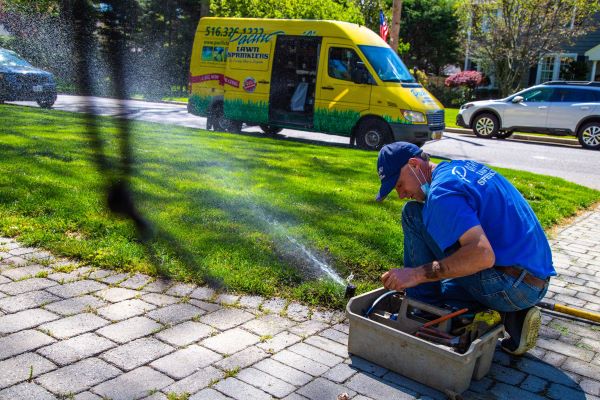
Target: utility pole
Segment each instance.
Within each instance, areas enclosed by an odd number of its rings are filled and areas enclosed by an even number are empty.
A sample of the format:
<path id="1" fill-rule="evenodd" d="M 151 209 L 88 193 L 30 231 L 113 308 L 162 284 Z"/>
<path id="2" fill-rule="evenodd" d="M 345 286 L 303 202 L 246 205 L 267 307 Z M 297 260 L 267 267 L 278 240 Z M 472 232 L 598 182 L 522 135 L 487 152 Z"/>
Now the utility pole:
<path id="1" fill-rule="evenodd" d="M 392 19 L 391 29 L 390 36 L 390 47 L 395 51 L 397 51 L 399 43 L 399 37 L 401 14 L 402 4 L 402 0 L 393 0 Z"/>

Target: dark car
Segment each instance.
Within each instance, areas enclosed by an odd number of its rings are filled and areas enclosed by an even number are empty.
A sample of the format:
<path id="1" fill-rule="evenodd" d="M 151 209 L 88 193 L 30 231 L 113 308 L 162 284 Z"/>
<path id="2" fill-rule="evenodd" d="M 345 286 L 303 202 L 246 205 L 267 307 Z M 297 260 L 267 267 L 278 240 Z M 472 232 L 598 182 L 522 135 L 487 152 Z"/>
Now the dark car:
<path id="1" fill-rule="evenodd" d="M 57 97 L 56 85 L 53 75 L 50 73 L 34 67 L 15 53 L 9 50 L 0 48 L 0 103 L 7 101 L 36 101 L 40 107 L 49 108 L 53 105 Z"/>

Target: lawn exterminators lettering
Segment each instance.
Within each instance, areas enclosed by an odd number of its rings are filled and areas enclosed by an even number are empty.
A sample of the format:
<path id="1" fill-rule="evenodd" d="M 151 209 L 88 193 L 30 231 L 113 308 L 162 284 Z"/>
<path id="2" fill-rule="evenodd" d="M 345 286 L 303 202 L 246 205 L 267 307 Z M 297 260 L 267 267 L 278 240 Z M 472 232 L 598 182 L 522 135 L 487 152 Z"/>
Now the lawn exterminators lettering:
<path id="1" fill-rule="evenodd" d="M 496 172 L 492 170 L 485 166 L 480 165 L 470 161 L 465 163 L 465 169 L 470 171 L 474 173 L 480 177 L 477 181 L 478 184 L 483 186 L 491 179 L 496 175 Z"/>

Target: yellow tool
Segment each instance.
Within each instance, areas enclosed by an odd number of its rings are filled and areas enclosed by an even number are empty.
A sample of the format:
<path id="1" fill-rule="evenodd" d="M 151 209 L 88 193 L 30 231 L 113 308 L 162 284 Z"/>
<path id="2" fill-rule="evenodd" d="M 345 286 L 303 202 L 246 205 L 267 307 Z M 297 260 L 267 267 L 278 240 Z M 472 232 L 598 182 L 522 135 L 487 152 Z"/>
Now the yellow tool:
<path id="1" fill-rule="evenodd" d="M 568 306 L 561 304 L 550 302 L 539 302 L 537 305 L 538 307 L 565 314 L 574 316 L 588 320 L 600 323 L 600 314 L 592 311 L 584 310 Z"/>
<path id="2" fill-rule="evenodd" d="M 502 319 L 500 313 L 497 311 L 489 309 L 485 311 L 479 312 L 474 315 L 472 322 L 465 326 L 458 329 L 455 333 L 458 334 L 467 334 L 469 343 L 491 330 L 494 327 L 501 323 Z"/>

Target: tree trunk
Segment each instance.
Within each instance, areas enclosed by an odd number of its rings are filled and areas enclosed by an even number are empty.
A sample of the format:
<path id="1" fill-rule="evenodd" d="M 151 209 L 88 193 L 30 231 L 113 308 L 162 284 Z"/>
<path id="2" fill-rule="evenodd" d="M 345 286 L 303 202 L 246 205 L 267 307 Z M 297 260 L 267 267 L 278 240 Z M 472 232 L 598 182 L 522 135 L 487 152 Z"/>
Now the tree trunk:
<path id="1" fill-rule="evenodd" d="M 393 0 L 392 19 L 391 29 L 390 36 L 390 47 L 395 51 L 397 51 L 399 43 L 400 22 L 401 18 L 402 0 Z"/>

